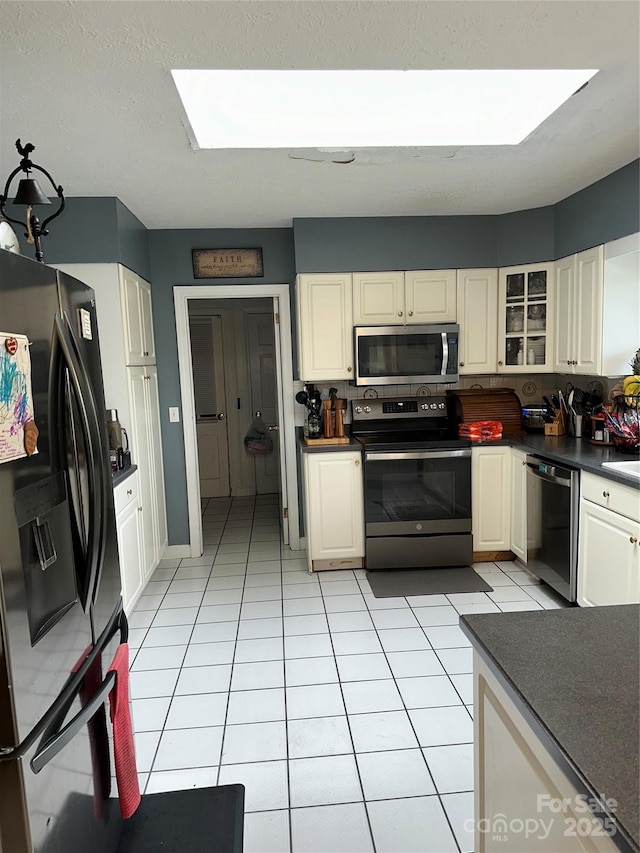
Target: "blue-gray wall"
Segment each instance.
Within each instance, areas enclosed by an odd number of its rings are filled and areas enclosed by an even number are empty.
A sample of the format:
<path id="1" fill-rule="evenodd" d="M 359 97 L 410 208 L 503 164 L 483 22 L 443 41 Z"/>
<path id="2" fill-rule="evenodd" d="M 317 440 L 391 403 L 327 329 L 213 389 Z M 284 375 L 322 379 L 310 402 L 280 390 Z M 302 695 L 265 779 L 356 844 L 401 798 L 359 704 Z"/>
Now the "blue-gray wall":
<path id="1" fill-rule="evenodd" d="M 584 189 L 555 204 L 555 257 L 559 258 L 640 231 L 640 160 L 636 160 Z"/>
<path id="2" fill-rule="evenodd" d="M 50 224 L 48 236 L 41 238 L 45 263 L 122 263 L 146 279 L 150 276 L 148 232 L 144 225 L 116 197 L 102 197 L 80 198 L 73 197 L 65 200 L 65 208 L 62 214 Z M 27 243 L 23 232 L 17 225 L 15 229 L 20 240 L 22 253 L 28 257 L 34 257 L 34 248 Z M 42 207 L 37 210 L 41 222 L 52 213 L 59 201 L 54 196 L 51 207 Z M 24 219 L 25 208 L 7 205 L 7 213 L 17 219 Z"/>
<path id="3" fill-rule="evenodd" d="M 150 258 L 155 341 L 159 383 L 169 544 L 186 544 L 189 540 L 185 462 L 182 424 L 170 423 L 168 419 L 168 406 L 181 406 L 173 289 L 176 285 L 235 285 L 240 289 L 247 284 L 291 284 L 295 276 L 293 253 L 293 238 L 291 228 L 245 230 L 239 229 L 157 230 L 148 232 Z M 264 276 L 259 278 L 193 279 L 191 250 L 195 248 L 245 248 L 262 247 Z"/>

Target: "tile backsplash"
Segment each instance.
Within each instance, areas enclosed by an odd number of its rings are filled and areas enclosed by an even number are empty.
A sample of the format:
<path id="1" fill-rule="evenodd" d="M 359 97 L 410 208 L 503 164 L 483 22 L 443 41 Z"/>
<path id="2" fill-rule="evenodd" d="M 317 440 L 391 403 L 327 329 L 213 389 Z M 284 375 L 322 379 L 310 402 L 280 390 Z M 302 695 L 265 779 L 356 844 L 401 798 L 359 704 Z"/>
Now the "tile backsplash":
<path id="1" fill-rule="evenodd" d="M 572 387 L 578 387 L 583 390 L 606 395 L 610 389 L 618 380 L 601 377 L 580 376 L 536 373 L 538 374 L 496 375 L 478 375 L 462 377 L 458 383 L 443 384 L 413 385 L 354 386 L 345 381 L 325 382 L 315 383 L 318 388 L 328 395 L 329 387 L 336 387 L 338 398 L 347 400 L 360 399 L 366 396 L 391 397 L 422 395 L 429 396 L 445 394 L 447 390 L 458 388 L 510 388 L 515 391 L 522 405 L 541 403 L 543 397 L 560 390 L 567 391 Z M 306 406 L 294 403 L 296 426 L 303 426 L 306 411 Z M 292 395 L 303 389 L 304 383 L 296 380 L 292 385 Z M 345 414 L 345 422 L 350 422 L 351 417 L 350 405 Z"/>

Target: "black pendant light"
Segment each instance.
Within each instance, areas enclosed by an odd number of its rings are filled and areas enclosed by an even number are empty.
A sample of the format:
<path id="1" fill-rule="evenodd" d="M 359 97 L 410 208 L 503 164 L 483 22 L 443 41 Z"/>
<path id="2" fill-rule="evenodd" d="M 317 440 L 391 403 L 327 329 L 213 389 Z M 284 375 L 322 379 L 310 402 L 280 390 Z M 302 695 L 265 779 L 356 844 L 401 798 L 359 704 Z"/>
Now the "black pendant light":
<path id="1" fill-rule="evenodd" d="M 41 237 L 48 235 L 47 225 L 54 219 L 61 214 L 65 206 L 65 202 L 62 186 L 56 186 L 52 177 L 44 168 L 30 161 L 30 153 L 35 150 L 35 145 L 28 143 L 22 146 L 19 138 L 15 144 L 18 152 L 22 158 L 20 163 L 9 176 L 5 185 L 4 192 L 0 197 L 0 215 L 15 224 L 22 225 L 21 221 L 12 218 L 6 214 L 5 207 L 7 203 L 10 185 L 16 175 L 20 172 L 24 172 L 27 176 L 20 179 L 15 197 L 13 201 L 13 205 L 26 206 L 26 230 L 25 235 L 28 243 L 34 244 L 36 261 L 43 262 L 43 253 L 41 243 Z M 33 211 L 34 206 L 53 204 L 42 190 L 38 182 L 30 173 L 34 170 L 41 172 L 49 180 L 59 199 L 59 204 L 57 209 L 41 223 Z"/>

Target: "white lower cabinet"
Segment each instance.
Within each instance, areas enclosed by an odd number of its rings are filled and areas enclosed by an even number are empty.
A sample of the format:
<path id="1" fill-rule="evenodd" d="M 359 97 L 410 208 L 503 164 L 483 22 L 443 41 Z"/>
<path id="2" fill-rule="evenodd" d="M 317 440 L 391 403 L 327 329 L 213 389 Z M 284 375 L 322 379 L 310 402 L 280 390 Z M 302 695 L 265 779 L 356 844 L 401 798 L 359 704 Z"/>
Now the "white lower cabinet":
<path id="1" fill-rule="evenodd" d="M 143 550 L 141 522 L 138 487 L 138 476 L 136 471 L 114 489 L 114 500 L 116 511 L 116 524 L 124 609 L 128 615 L 135 605 L 142 591 L 144 584 L 142 556 Z"/>
<path id="2" fill-rule="evenodd" d="M 510 549 L 511 539 L 510 511 L 511 505 L 510 495 L 511 489 L 511 448 L 507 446 L 474 446 L 472 450 L 472 518 L 473 548 L 474 552 L 505 551 Z"/>
<path id="3" fill-rule="evenodd" d="M 303 454 L 305 480 L 305 522 L 308 558 L 310 571 L 319 568 L 346 568 L 345 562 L 360 565 L 364 554 L 364 511 L 361 455 L 359 451 L 329 451 Z"/>
<path id="4" fill-rule="evenodd" d="M 611 853 L 619 849 L 595 817 L 585 809 L 579 792 L 548 751 L 478 653 L 474 651 L 474 698 L 475 832 L 474 853 L 582 853 Z"/>
<path id="5" fill-rule="evenodd" d="M 621 485 L 601 478 L 592 477 L 587 480 L 588 487 L 597 482 L 598 490 L 586 490 L 589 495 L 598 498 L 602 495 L 598 504 L 585 498 L 583 493 L 580 503 L 578 582 L 578 603 L 582 606 L 591 606 L 640 603 L 640 523 L 637 517 L 637 511 L 640 504 L 640 493 Z M 636 518 L 629 518 L 602 505 L 609 500 L 612 494 L 625 500 L 629 507 L 636 506 Z"/>

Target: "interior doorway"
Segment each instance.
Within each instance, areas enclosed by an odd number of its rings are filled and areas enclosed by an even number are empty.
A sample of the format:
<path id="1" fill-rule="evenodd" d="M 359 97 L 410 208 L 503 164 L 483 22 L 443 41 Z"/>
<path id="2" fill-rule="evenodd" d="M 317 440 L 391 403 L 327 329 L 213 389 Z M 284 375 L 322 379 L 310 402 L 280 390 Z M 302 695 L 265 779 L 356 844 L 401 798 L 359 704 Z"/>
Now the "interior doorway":
<path id="1" fill-rule="evenodd" d="M 294 550 L 299 549 L 295 429 L 293 407 L 291 334 L 288 285 L 243 285 L 174 287 L 174 296 L 185 449 L 191 556 L 202 554 L 201 496 L 266 494 L 277 491 L 280 495 L 283 541 Z M 244 437 L 257 411 L 273 439 L 274 453 L 253 458 L 244 450 Z M 200 359 L 201 352 L 208 352 L 208 358 Z"/>
<path id="2" fill-rule="evenodd" d="M 274 321 L 271 299 L 207 299 L 189 300 L 189 321 L 201 498 L 260 495 L 281 492 L 279 458 L 277 392 Z M 271 452 L 250 454 L 245 452 L 244 437 L 255 422 L 264 430 Z"/>

